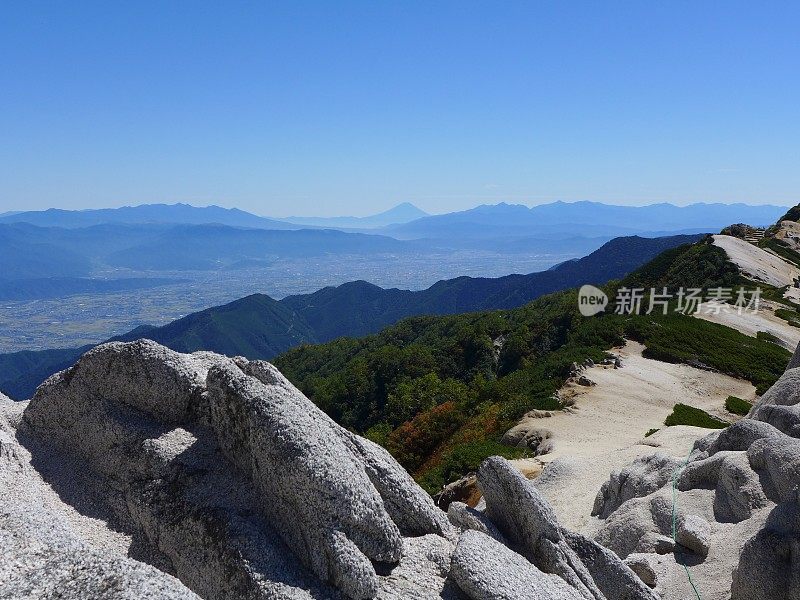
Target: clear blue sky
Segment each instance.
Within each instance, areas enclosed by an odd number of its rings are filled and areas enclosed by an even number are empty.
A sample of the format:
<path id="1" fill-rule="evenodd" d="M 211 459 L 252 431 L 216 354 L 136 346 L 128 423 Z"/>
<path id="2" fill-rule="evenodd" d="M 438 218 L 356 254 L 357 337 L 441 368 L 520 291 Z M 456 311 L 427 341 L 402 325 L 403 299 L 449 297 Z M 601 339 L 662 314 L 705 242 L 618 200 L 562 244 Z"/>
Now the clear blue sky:
<path id="1" fill-rule="evenodd" d="M 387 2 L 91 2 L 4 2 L 0 8 L 0 211 L 51 207 L 82 208 L 149 202 L 219 203 L 268 215 L 311 214 L 368 214 L 407 200 L 435 213 L 502 201 L 535 204 L 553 200 L 589 199 L 619 203 L 722 201 L 789 204 L 800 201 L 800 2 L 543 2 Z"/>

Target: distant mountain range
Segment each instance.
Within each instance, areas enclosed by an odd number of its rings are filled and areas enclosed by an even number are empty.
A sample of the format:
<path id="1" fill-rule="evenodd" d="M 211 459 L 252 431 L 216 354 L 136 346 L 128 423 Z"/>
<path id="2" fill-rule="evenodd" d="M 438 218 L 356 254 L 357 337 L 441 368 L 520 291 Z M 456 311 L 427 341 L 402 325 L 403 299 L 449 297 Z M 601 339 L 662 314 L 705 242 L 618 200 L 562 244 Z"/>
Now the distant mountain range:
<path id="1" fill-rule="evenodd" d="M 471 240 L 501 239 L 506 241 L 519 238 L 545 240 L 572 238 L 607 238 L 630 235 L 717 231 L 736 221 L 758 226 L 770 225 L 786 211 L 786 207 L 768 205 L 754 206 L 742 204 L 711 204 L 699 203 L 681 207 L 666 203 L 643 206 L 622 206 L 584 201 L 571 203 L 557 202 L 530 207 L 510 204 L 482 205 L 469 210 L 431 216 L 409 203 L 403 203 L 387 211 L 367 217 L 291 217 L 280 219 L 262 217 L 237 209 L 228 209 L 217 206 L 196 207 L 185 204 L 153 204 L 111 209 L 26 211 L 0 215 L 0 223 L 27 223 L 44 227 L 74 228 L 113 224 L 139 225 L 144 224 L 223 225 L 232 227 L 283 230 L 306 228 L 359 229 L 400 239 Z"/>
<path id="2" fill-rule="evenodd" d="M 195 207 L 185 204 L 156 204 L 122 208 L 73 211 L 54 209 L 0 215 L 0 274 L 4 279 L 58 277 L 88 277 L 96 266 L 142 270 L 208 270 L 255 267 L 283 258 L 298 258 L 331 255 L 432 254 L 463 250 L 473 252 L 581 255 L 592 250 L 614 237 L 640 235 L 648 237 L 715 232 L 735 221 L 764 226 L 772 223 L 784 212 L 786 207 L 712 204 L 696 204 L 684 207 L 662 204 L 639 207 L 609 205 L 592 202 L 558 202 L 532 207 L 504 204 L 484 205 L 465 211 L 429 216 L 408 202 L 372 217 L 296 218 L 297 223 L 261 217 L 239 210 L 215 206 Z"/>
<path id="3" fill-rule="evenodd" d="M 350 216 L 340 217 L 288 217 L 280 220 L 300 225 L 330 228 L 359 229 L 368 229 L 406 223 L 430 215 L 410 203 L 404 202 L 384 212 L 364 217 L 354 217 Z"/>
<path id="4" fill-rule="evenodd" d="M 327 255 L 373 255 L 419 251 L 420 243 L 399 240 L 386 236 L 318 229 L 283 230 L 243 228 L 214 224 L 193 225 L 153 223 L 146 224 L 108 223 L 79 228 L 43 227 L 21 222 L 0 225 L 0 273 L 5 279 L 56 277 L 87 277 L 95 265 L 142 270 L 214 270 L 246 261 L 272 260 L 288 257 L 297 258 Z"/>
<path id="5" fill-rule="evenodd" d="M 217 224 L 237 227 L 281 230 L 307 228 L 369 229 L 408 222 L 429 215 L 412 204 L 406 202 L 378 214 L 362 217 L 303 217 L 269 218 L 260 216 L 235 208 L 229 209 L 214 205 L 198 207 L 183 203 L 171 204 L 147 204 L 115 208 L 78 210 L 50 209 L 39 211 L 17 211 L 0 214 L 0 223 L 26 223 L 46 227 L 78 228 L 104 224 L 146 224 L 150 223 L 171 224 Z"/>
<path id="6" fill-rule="evenodd" d="M 522 305 L 544 294 L 586 283 L 600 284 L 624 276 L 665 250 L 698 240 L 700 236 L 673 236 L 658 238 L 625 237 L 613 240 L 582 259 L 566 262 L 547 271 L 525 275 L 511 275 L 494 279 L 462 277 L 441 281 L 423 291 L 384 289 L 364 281 L 358 281 L 320 290 L 311 294 L 291 296 L 278 301 L 261 294 L 252 295 L 225 305 L 194 313 L 161 327 L 144 326 L 112 339 L 126 341 L 146 337 L 179 351 L 211 350 L 225 354 L 268 359 L 301 343 L 324 342 L 340 336 L 359 336 L 374 332 L 405 317 L 416 315 L 452 314 L 487 309 L 509 308 Z M 79 348 L 20 352 L 0 355 L 0 390 L 14 398 L 28 398 L 39 383 L 51 374 L 68 366 L 91 345 Z"/>
<path id="7" fill-rule="evenodd" d="M 733 222 L 743 222 L 758 226 L 770 225 L 786 211 L 786 207 L 768 205 L 758 206 L 739 204 L 697 204 L 681 207 L 665 203 L 638 207 L 632 206 L 619 206 L 585 201 L 572 203 L 558 202 L 531 207 L 510 204 L 484 205 L 465 211 L 429 216 L 406 223 L 387 227 L 380 232 L 401 239 L 433 238 L 438 239 L 475 239 L 524 237 L 542 239 L 559 239 L 583 236 L 591 237 L 608 236 L 612 237 L 657 232 L 706 232 L 717 231 Z"/>
<path id="8" fill-rule="evenodd" d="M 66 210 L 53 208 L 41 211 L 31 211 L 17 212 L 0 215 L 0 223 L 27 223 L 44 227 L 80 228 L 106 224 L 145 224 L 149 223 L 188 224 L 208 224 L 213 223 L 235 227 L 243 227 L 267 229 L 298 229 L 299 227 L 283 221 L 262 217 L 237 209 L 228 209 L 213 205 L 205 207 L 197 207 L 186 204 L 147 204 L 104 209 Z"/>

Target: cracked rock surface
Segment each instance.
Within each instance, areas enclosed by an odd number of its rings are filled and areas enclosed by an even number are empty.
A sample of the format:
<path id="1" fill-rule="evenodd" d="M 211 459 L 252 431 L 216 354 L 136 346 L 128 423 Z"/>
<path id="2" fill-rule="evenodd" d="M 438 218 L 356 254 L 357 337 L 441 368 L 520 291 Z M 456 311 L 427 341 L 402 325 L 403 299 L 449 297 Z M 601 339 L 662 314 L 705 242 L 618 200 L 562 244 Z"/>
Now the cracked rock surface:
<path id="1" fill-rule="evenodd" d="M 446 515 L 384 449 L 338 426 L 268 363 L 207 353 L 181 354 L 146 340 L 101 345 L 84 355 L 74 366 L 47 379 L 28 403 L 0 400 L 0 598 L 129 599 L 137 598 L 272 599 L 381 599 L 513 600 L 532 597 L 556 600 L 680 600 L 690 597 L 682 566 L 690 567 L 705 600 L 800 599 L 800 441 L 795 417 L 800 399 L 800 369 L 789 369 L 755 406 L 748 418 L 698 440 L 688 458 L 659 453 L 646 456 L 611 474 L 596 496 L 590 528 L 577 532 L 563 528 L 544 492 L 501 457 L 487 458 L 476 473 L 483 498 L 477 509 L 453 501 Z M 551 464 L 542 479 L 572 478 L 574 471 Z"/>
<path id="2" fill-rule="evenodd" d="M 144 339 L 133 343 L 108 343 L 89 352 L 71 368 L 48 379 L 22 413 L 18 430 L 7 433 L 30 448 L 31 464 L 62 497 L 101 516 L 110 530 L 117 530 L 130 540 L 126 553 L 183 582 L 185 593 L 211 598 L 356 598 L 391 597 L 393 581 L 402 586 L 404 578 L 391 575 L 416 546 L 417 536 L 431 535 L 442 541 L 438 551 L 432 554 L 428 592 L 446 579 L 452 532 L 445 515 L 386 451 L 341 429 L 267 363 L 251 363 L 208 353 L 180 354 Z M 54 455 L 68 455 L 73 462 L 73 473 L 47 468 Z M 75 471 L 91 481 L 92 499 L 80 501 Z M 430 558 L 419 550 L 414 558 L 420 570 Z"/>

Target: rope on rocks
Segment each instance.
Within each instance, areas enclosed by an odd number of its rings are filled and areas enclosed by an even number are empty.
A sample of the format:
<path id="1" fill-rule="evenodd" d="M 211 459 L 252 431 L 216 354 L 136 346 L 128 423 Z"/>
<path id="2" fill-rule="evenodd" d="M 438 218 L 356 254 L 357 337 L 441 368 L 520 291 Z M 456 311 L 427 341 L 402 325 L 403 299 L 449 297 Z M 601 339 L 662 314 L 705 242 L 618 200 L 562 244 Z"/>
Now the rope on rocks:
<path id="1" fill-rule="evenodd" d="M 677 479 L 680 474 L 686 466 L 691 455 L 691 449 L 683 462 L 673 473 L 672 480 L 672 537 L 673 541 L 677 547 Z M 684 568 L 689 582 L 693 590 L 697 600 L 702 600 L 701 596 L 693 580 L 687 564 L 679 558 L 680 555 L 676 550 L 675 555 L 676 561 Z"/>

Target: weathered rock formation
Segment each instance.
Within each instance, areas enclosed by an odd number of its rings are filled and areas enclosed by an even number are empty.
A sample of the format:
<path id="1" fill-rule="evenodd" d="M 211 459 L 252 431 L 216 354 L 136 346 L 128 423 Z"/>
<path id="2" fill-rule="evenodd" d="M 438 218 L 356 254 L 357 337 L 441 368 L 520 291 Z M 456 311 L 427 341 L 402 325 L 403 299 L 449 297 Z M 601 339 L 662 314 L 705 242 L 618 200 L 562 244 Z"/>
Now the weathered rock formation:
<path id="1" fill-rule="evenodd" d="M 384 449 L 339 427 L 268 363 L 206 353 L 180 354 L 148 341 L 102 345 L 41 385 L 30 403 L 0 402 L 0 598 L 82 598 L 330 599 L 340 598 L 513 600 L 534 597 L 545 599 L 643 600 L 687 598 L 684 563 L 703 581 L 714 581 L 704 599 L 800 598 L 800 443 L 795 415 L 800 397 L 800 369 L 790 369 L 754 407 L 750 417 L 698 441 L 687 459 L 653 453 L 612 474 L 595 499 L 593 530 L 576 533 L 561 526 L 552 507 L 537 487 L 502 458 L 487 459 L 475 475 L 484 499 L 475 509 L 455 501 L 444 514 Z"/>
<path id="2" fill-rule="evenodd" d="M 127 531 L 138 543 L 147 561 L 176 576 L 197 594 L 210 598 L 333 597 L 335 588 L 352 598 L 375 598 L 381 584 L 374 564 L 396 565 L 401 561 L 406 543 L 417 544 L 424 535 L 448 536 L 451 530 L 446 517 L 385 450 L 338 427 L 267 363 L 236 361 L 208 353 L 183 355 L 148 341 L 105 344 L 85 354 L 75 366 L 50 378 L 39 389 L 22 416 L 20 437 L 30 440 L 35 464 L 37 451 L 66 451 L 95 475 L 100 492 L 93 501 L 103 503 L 115 526 Z"/>
<path id="3" fill-rule="evenodd" d="M 789 369 L 757 403 L 748 418 L 699 440 L 684 461 L 656 454 L 639 460 L 621 471 L 613 473 L 596 497 L 594 513 L 599 519 L 595 540 L 624 559 L 642 578 L 668 598 L 691 592 L 690 583 L 683 570 L 685 564 L 694 574 L 694 582 L 703 598 L 761 599 L 800 599 L 800 506 L 797 499 L 800 482 L 800 419 L 800 368 Z"/>

